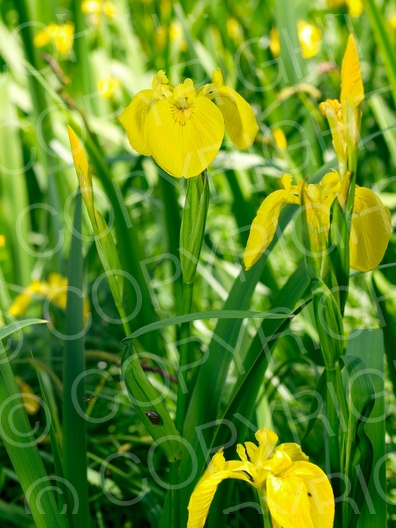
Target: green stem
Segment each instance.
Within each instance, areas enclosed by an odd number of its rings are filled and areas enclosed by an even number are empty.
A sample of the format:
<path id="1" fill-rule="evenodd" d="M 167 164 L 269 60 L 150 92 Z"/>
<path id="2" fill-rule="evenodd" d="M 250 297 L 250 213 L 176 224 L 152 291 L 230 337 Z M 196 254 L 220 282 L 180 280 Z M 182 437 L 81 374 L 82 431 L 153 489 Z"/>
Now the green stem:
<path id="1" fill-rule="evenodd" d="M 326 367 L 326 415 L 330 429 L 330 433 L 328 436 L 331 471 L 332 474 L 336 474 L 336 478 L 332 482 L 335 498 L 341 497 L 342 491 L 341 492 L 340 480 L 337 475 L 339 474 L 341 469 L 340 464 L 340 456 L 339 433 L 340 424 L 338 411 L 340 406 L 339 403 L 337 385 L 338 378 L 337 373 L 337 366 L 330 368 Z M 342 502 L 336 502 L 335 525 L 342 527 Z"/>
<path id="2" fill-rule="evenodd" d="M 184 367 L 188 366 L 192 361 L 188 339 L 190 335 L 190 322 L 186 322 L 181 324 L 180 339 L 180 350 L 179 371 L 184 372 Z M 180 433 L 183 431 L 184 420 L 186 411 L 187 401 L 187 394 L 184 393 L 179 382 L 177 404 L 176 423 L 176 427 Z M 182 314 L 191 314 L 193 291 L 194 283 L 184 284 L 183 285 L 183 293 Z"/>
<path id="3" fill-rule="evenodd" d="M 263 528 L 271 528 L 272 524 L 269 511 L 267 502 L 265 494 L 261 495 L 260 491 L 258 491 L 258 495 L 261 508 L 262 508 L 263 520 Z"/>

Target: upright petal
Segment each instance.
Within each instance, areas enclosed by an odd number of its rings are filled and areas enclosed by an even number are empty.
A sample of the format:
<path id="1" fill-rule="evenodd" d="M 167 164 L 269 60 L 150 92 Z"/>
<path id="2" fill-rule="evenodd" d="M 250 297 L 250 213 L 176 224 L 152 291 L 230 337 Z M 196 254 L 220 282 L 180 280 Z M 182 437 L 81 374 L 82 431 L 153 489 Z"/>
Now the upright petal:
<path id="1" fill-rule="evenodd" d="M 352 220 L 350 243 L 350 265 L 353 269 L 361 271 L 369 271 L 375 269 L 381 262 L 385 253 L 390 237 L 392 229 L 391 224 L 391 218 L 389 209 L 383 205 L 379 197 L 372 191 L 363 187 L 356 187 Z"/>
<path id="2" fill-rule="evenodd" d="M 188 107 L 179 107 L 170 99 L 163 99 L 156 102 L 147 116 L 145 133 L 150 151 L 159 166 L 172 176 L 189 178 L 197 175 L 207 168 L 219 151 L 224 134 L 224 123 L 221 113 L 214 103 L 205 97 L 196 97 Z"/>
<path id="3" fill-rule="evenodd" d="M 308 461 L 309 457 L 302 452 L 301 446 L 295 443 L 284 443 L 280 445 L 274 450 L 274 454 L 278 451 L 280 451 L 287 454 L 293 462 L 300 461 Z"/>
<path id="4" fill-rule="evenodd" d="M 226 130 L 232 142 L 240 149 L 247 149 L 252 145 L 259 129 L 252 107 L 248 104 L 246 100 L 230 87 L 222 86 L 217 89 L 216 102 L 223 116 Z"/>
<path id="5" fill-rule="evenodd" d="M 356 43 L 354 36 L 350 33 L 348 40 L 347 47 L 343 59 L 341 73 L 341 94 L 340 98 L 342 105 L 347 99 L 354 108 L 360 105 L 364 98 L 364 89 L 361 75 L 359 59 Z"/>
<path id="6" fill-rule="evenodd" d="M 213 458 L 211 463 L 201 479 L 198 483 L 194 491 L 191 496 L 188 507 L 189 514 L 187 528 L 202 528 L 204 525 L 209 512 L 210 505 L 218 486 L 224 479 L 233 478 L 244 480 L 249 483 L 252 483 L 245 472 L 247 469 L 247 464 L 243 462 L 232 461 L 226 463 L 221 449 Z"/>
<path id="7" fill-rule="evenodd" d="M 260 258 L 273 240 L 278 223 L 280 212 L 283 205 L 290 204 L 300 204 L 299 197 L 285 189 L 281 189 L 273 192 L 265 198 L 258 211 L 257 215 L 252 223 L 248 240 L 244 253 L 244 263 L 246 270 L 249 270 Z"/>
<path id="8" fill-rule="evenodd" d="M 145 131 L 146 119 L 152 105 L 156 99 L 156 92 L 153 90 L 142 90 L 135 95 L 131 102 L 119 117 L 120 121 L 127 133 L 128 139 L 132 147 L 141 154 L 147 156 L 151 156 L 151 150 L 149 147 Z"/>

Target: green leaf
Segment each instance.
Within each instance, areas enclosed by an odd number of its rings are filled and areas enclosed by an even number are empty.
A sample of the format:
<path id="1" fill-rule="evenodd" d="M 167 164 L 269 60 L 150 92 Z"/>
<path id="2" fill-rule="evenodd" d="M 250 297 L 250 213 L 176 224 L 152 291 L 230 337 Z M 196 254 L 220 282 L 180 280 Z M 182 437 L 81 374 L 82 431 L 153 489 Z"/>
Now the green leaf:
<path id="1" fill-rule="evenodd" d="M 366 490 L 361 488 L 361 475 L 367 484 L 370 478 L 373 461 L 373 447 L 365 429 L 366 423 L 373 411 L 375 390 L 366 364 L 358 357 L 348 355 L 341 358 L 345 366 L 343 373 L 349 416 L 346 443 L 343 447 L 343 458 L 345 479 L 349 489 L 348 496 L 352 501 L 343 501 L 343 524 L 349 528 L 354 528 L 357 524 L 359 518 L 352 507 L 351 502 L 355 502 L 360 512 L 363 503 L 366 499 L 365 494 Z"/>
<path id="2" fill-rule="evenodd" d="M 16 321 L 0 329 L 0 340 L 4 339 L 18 330 L 36 324 L 48 324 L 48 321 L 41 319 L 30 318 L 32 319 L 27 319 Z"/>
<path id="3" fill-rule="evenodd" d="M 84 353 L 84 332 L 83 309 L 84 298 L 83 291 L 83 262 L 81 237 L 73 235 L 70 254 L 65 330 L 66 337 L 64 348 L 63 374 L 64 378 L 63 392 L 63 467 L 65 476 L 78 496 L 79 504 L 78 510 L 72 516 L 73 528 L 88 528 L 90 524 L 90 518 L 88 500 L 87 461 L 86 448 L 87 444 L 86 429 L 86 421 L 81 408 L 81 404 L 85 394 L 84 385 L 85 360 Z M 77 194 L 74 222 L 74 233 L 81 233 L 82 213 L 82 199 L 81 194 Z M 69 491 L 68 504 L 74 503 Z"/>
<path id="4" fill-rule="evenodd" d="M 378 48 L 378 54 L 383 59 L 387 75 L 391 86 L 393 90 L 392 93 L 395 104 L 396 104 L 396 57 L 394 51 L 394 47 L 389 38 L 389 32 L 387 29 L 387 24 L 383 17 L 379 3 L 375 0 L 367 0 L 365 4 L 367 14 L 369 18 L 373 32 Z"/>
<path id="5" fill-rule="evenodd" d="M 285 314 L 281 314 L 269 311 L 263 312 L 256 312 L 245 310 L 216 310 L 212 311 L 198 312 L 173 317 L 152 323 L 132 333 L 121 341 L 123 342 L 134 339 L 144 334 L 167 327 L 198 320 L 209 319 L 217 319 L 221 320 L 226 319 L 232 319 L 236 320 L 241 319 L 252 319 L 256 318 L 263 319 L 282 319 L 285 317 L 292 317 L 291 315 Z"/>
<path id="6" fill-rule="evenodd" d="M 386 497 L 387 481 L 385 463 L 386 456 L 385 435 L 385 384 L 383 334 L 381 330 L 363 330 L 348 341 L 348 355 L 359 357 L 366 367 L 364 371 L 357 371 L 358 385 L 362 386 L 361 392 L 366 391 L 367 406 L 363 416 L 368 417 L 368 411 L 372 408 L 366 424 L 362 419 L 359 425 L 360 431 L 360 436 L 363 440 L 363 446 L 354 445 L 354 463 L 360 463 L 362 470 L 361 480 L 365 484 L 358 484 L 358 500 L 361 505 L 361 514 L 357 523 L 358 528 L 382 528 L 387 525 L 387 501 Z M 371 451 L 369 443 L 372 447 L 372 460 L 367 460 L 362 463 L 355 458 L 362 458 L 366 453 L 357 453 L 365 448 L 367 452 L 365 458 L 369 458 Z M 359 413 L 355 398 L 356 389 L 352 397 L 354 406 Z M 370 480 L 368 468 L 370 461 L 373 469 Z M 357 402 L 363 402 L 363 395 L 358 395 Z M 366 473 L 362 472 L 366 467 Z"/>
<path id="7" fill-rule="evenodd" d="M 0 433 L 5 448 L 16 473 L 31 510 L 33 518 L 37 528 L 64 528 L 60 517 L 51 486 L 51 480 L 45 470 L 37 445 L 37 441 L 32 434 L 30 425 L 20 392 L 14 378 L 13 372 L 3 345 L 0 340 L 0 400 L 1 404 L 0 421 Z"/>
<path id="8" fill-rule="evenodd" d="M 136 411 L 148 431 L 164 452 L 169 462 L 173 462 L 181 458 L 182 450 L 181 438 L 166 408 L 163 400 L 164 396 L 156 391 L 148 379 L 141 366 L 138 355 L 135 352 L 131 343 L 127 347 L 122 359 L 122 365 L 121 370 L 125 384 Z"/>

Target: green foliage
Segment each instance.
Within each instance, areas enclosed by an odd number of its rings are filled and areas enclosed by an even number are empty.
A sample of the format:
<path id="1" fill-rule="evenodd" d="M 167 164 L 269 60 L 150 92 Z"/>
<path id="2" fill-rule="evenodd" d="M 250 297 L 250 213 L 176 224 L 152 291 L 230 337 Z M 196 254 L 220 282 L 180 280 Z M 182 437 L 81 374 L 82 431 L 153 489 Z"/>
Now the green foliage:
<path id="1" fill-rule="evenodd" d="M 349 485 L 332 480 L 336 495 L 349 492 L 337 505 L 336 527 L 396 526 L 395 505 L 384 506 L 384 493 L 394 497 L 396 488 L 395 443 L 396 238 L 392 237 L 380 269 L 372 273 L 350 273 L 348 246 L 350 220 L 337 200 L 332 203 L 328 258 L 311 258 L 309 221 L 291 205 L 283 209 L 274 241 L 248 273 L 240 266 L 251 223 L 263 199 L 277 189 L 284 171 L 313 184 L 337 166 L 327 124 L 318 109 L 319 102 L 340 96 L 340 65 L 351 27 L 357 38 L 366 97 L 362 107 L 361 141 L 357 153 L 356 184 L 372 188 L 395 214 L 396 81 L 394 12 L 388 2 L 368 0 L 359 18 L 350 15 L 347 6 L 330 7 L 331 2 L 278 2 L 114 0 L 115 13 L 82 14 L 82 0 L 7 0 L 0 3 L 0 238 L 0 340 L 0 407 L 0 525 L 44 528 L 96 526 L 186 528 L 188 499 L 213 454 L 223 445 L 228 459 L 235 459 L 236 444 L 251 439 L 260 426 L 274 429 L 282 442 L 296 442 L 326 473 L 343 472 Z M 236 151 L 228 137 L 199 185 L 169 177 L 150 159 L 132 150 L 117 117 L 140 89 L 149 89 L 155 73 L 164 68 L 172 85 L 191 77 L 197 87 L 211 82 L 211 72 L 220 66 L 226 82 L 253 106 L 261 130 L 249 151 Z M 252 507 L 257 497 L 238 482 L 219 486 L 206 526 L 259 526 L 263 517 Z M 46 282 L 54 272 L 68 278 L 68 301 L 55 302 L 57 292 L 31 293 L 26 313 L 16 320 L 7 313 L 11 302 L 34 281 Z M 69 148 L 67 125 L 73 126 L 86 151 L 96 209 L 83 204 Z M 48 24 L 70 21 L 75 25 L 73 49 L 61 54 L 53 41 L 36 48 L 33 38 Z M 302 19 L 319 27 L 323 39 L 317 56 L 302 57 L 297 21 Z M 279 28 L 280 56 L 274 56 L 269 45 L 272 27 Z M 41 406 L 31 416 L 24 396 L 31 391 Z M 188 253 L 201 256 L 189 268 Z M 22 504 L 28 492 L 31 516 Z M 182 216 L 186 201 L 196 205 Z M 74 513 L 76 494 L 81 507 Z"/>

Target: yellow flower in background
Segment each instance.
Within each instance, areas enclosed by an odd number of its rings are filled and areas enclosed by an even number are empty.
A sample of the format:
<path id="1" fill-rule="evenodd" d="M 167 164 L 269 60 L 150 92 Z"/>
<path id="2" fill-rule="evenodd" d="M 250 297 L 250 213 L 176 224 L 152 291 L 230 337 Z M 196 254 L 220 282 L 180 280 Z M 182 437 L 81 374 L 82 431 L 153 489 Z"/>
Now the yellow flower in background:
<path id="1" fill-rule="evenodd" d="M 281 128 L 277 127 L 272 130 L 272 134 L 275 142 L 279 149 L 286 149 L 287 147 L 287 142 L 286 137 L 284 133 Z"/>
<path id="2" fill-rule="evenodd" d="M 347 6 L 349 14 L 353 17 L 358 17 L 362 14 L 363 10 L 363 4 L 362 0 L 327 0 L 327 6 L 331 9 L 335 9 L 340 7 Z"/>
<path id="3" fill-rule="evenodd" d="M 226 26 L 228 36 L 235 41 L 238 42 L 242 39 L 243 35 L 243 32 L 242 27 L 238 19 L 234 17 L 231 17 L 227 19 Z"/>
<path id="4" fill-rule="evenodd" d="M 29 384 L 28 384 L 19 376 L 15 376 L 15 380 L 21 393 L 22 398 L 27 414 L 33 415 L 37 413 L 40 408 L 39 400 L 32 389 Z"/>
<path id="5" fill-rule="evenodd" d="M 256 488 L 262 502 L 266 501 L 274 526 L 286 528 L 332 528 L 334 518 L 334 498 L 332 488 L 326 474 L 317 466 L 309 462 L 307 457 L 302 451 L 300 446 L 294 443 L 284 443 L 275 448 L 278 438 L 277 434 L 263 427 L 255 433 L 258 445 L 251 442 L 236 446 L 240 460 L 226 461 L 222 449 L 215 454 L 191 496 L 188 508 L 189 514 L 187 528 L 203 528 L 218 485 L 225 479 L 233 478 L 245 481 Z"/>
<path id="6" fill-rule="evenodd" d="M 161 168 L 172 176 L 189 178 L 200 174 L 208 167 L 219 151 L 226 130 L 235 146 L 241 149 L 250 148 L 258 131 L 258 126 L 251 106 L 233 89 L 223 85 L 223 79 L 220 69 L 213 73 L 213 82 L 196 90 L 192 80 L 188 79 L 175 87 L 169 85 L 165 72 L 161 71 L 153 78 L 152 88 L 138 92 L 119 118 L 127 133 L 131 146 L 142 155 L 152 156 Z"/>
<path id="7" fill-rule="evenodd" d="M 92 25 L 97 25 L 100 21 L 101 16 L 104 15 L 108 17 L 109 19 L 113 19 L 117 13 L 117 10 L 115 6 L 112 1 L 96 0 L 83 0 L 81 7 L 82 13 L 86 15 L 90 15 L 89 19 Z"/>
<path id="8" fill-rule="evenodd" d="M 73 46 L 74 34 L 74 25 L 71 21 L 61 25 L 52 23 L 36 34 L 33 42 L 35 47 L 42 47 L 51 42 L 60 54 L 65 54 L 69 53 Z"/>
<path id="9" fill-rule="evenodd" d="M 113 2 L 109 1 L 95 0 L 84 0 L 81 7 L 83 14 L 99 14 L 104 13 L 107 17 L 112 18 L 117 14 L 117 10 Z"/>
<path id="10" fill-rule="evenodd" d="M 172 43 L 177 43 L 180 51 L 185 51 L 189 48 L 188 47 L 187 43 L 184 37 L 184 32 L 181 24 L 177 21 L 172 21 L 171 25 L 169 27 L 169 38 Z M 165 34 L 166 36 L 166 32 L 165 30 Z"/>
<path id="11" fill-rule="evenodd" d="M 111 77 L 103 77 L 98 79 L 97 84 L 97 88 L 100 96 L 106 99 L 111 99 L 117 90 L 120 88 L 121 84 L 120 80 L 110 76 Z"/>
<path id="12" fill-rule="evenodd" d="M 51 273 L 48 277 L 48 281 L 44 281 L 34 280 L 30 285 L 25 288 L 23 292 L 16 297 L 7 312 L 14 317 L 20 317 L 25 313 L 29 306 L 32 298 L 36 296 L 48 298 L 49 302 L 63 310 L 66 310 L 67 300 L 67 293 L 68 283 L 67 279 L 58 273 Z M 86 319 L 90 310 L 90 306 L 88 298 L 85 298 L 84 303 L 84 319 Z"/>
<path id="13" fill-rule="evenodd" d="M 0 234 L 0 248 L 3 248 L 4 247 L 6 243 L 6 239 L 4 235 Z"/>
<path id="14" fill-rule="evenodd" d="M 394 30 L 396 29 L 396 14 L 394 14 L 389 17 L 389 23 L 390 27 Z"/>
<path id="15" fill-rule="evenodd" d="M 300 20 L 297 24 L 298 36 L 301 49 L 302 57 L 307 59 L 316 56 L 319 51 L 322 39 L 321 33 L 318 27 L 308 23 L 306 21 Z M 280 54 L 280 46 L 279 33 L 277 28 L 273 27 L 270 32 L 270 38 L 269 47 L 274 57 L 278 57 Z"/>
<path id="16" fill-rule="evenodd" d="M 348 149 L 355 149 L 359 138 L 359 134 L 361 114 L 360 106 L 364 98 L 364 89 L 361 75 L 359 58 L 356 43 L 353 35 L 349 35 L 348 41 L 346 50 L 343 59 L 341 71 L 341 90 L 340 101 L 327 99 L 325 102 L 320 103 L 319 108 L 323 115 L 327 117 L 330 125 L 334 148 L 338 159 L 342 173 L 345 169 Z"/>
<path id="17" fill-rule="evenodd" d="M 337 197 L 342 202 L 346 199 L 342 196 L 343 190 L 340 175 L 336 170 L 325 175 L 319 184 L 307 184 L 301 181 L 299 186 L 292 184 L 292 175 L 286 174 L 280 179 L 283 189 L 275 191 L 266 197 L 259 209 L 257 215 L 253 221 L 244 255 L 244 264 L 247 270 L 251 268 L 265 252 L 275 235 L 281 209 L 286 204 L 302 204 L 301 196 L 303 188 L 307 196 L 304 202 L 306 208 L 308 222 L 312 237 L 316 240 L 316 246 L 319 252 L 326 249 L 330 224 L 330 209 L 333 202 Z M 383 205 L 379 197 L 370 189 L 356 186 L 355 193 L 351 227 L 350 246 L 350 268 L 361 271 L 369 271 L 375 269 L 381 262 L 388 244 L 391 233 L 391 219 L 389 209 Z"/>

